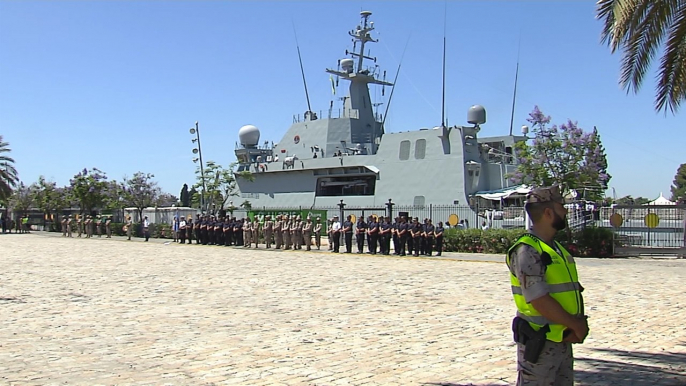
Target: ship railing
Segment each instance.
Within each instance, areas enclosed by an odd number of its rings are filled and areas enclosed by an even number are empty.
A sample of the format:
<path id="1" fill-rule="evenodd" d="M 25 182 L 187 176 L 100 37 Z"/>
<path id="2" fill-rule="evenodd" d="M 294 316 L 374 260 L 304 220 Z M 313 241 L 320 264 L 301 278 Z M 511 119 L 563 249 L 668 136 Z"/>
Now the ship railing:
<path id="1" fill-rule="evenodd" d="M 307 112 L 303 114 L 297 114 L 293 115 L 293 123 L 297 123 L 309 121 L 312 121 L 326 117 L 330 119 L 344 118 L 359 119 L 359 109 L 330 109 L 326 111 L 320 110 L 317 112 L 313 112 L 312 116 Z M 379 121 L 381 120 L 377 118 Z"/>

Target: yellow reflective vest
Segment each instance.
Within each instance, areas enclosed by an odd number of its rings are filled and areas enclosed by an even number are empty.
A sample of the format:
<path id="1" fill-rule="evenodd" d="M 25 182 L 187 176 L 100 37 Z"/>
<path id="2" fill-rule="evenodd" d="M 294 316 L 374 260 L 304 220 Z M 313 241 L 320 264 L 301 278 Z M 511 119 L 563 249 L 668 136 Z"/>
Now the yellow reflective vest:
<path id="1" fill-rule="evenodd" d="M 547 253 L 552 261 L 546 268 L 544 276 L 549 288 L 549 295 L 559 303 L 569 314 L 577 316 L 584 314 L 583 301 L 575 263 L 573 258 L 566 249 L 556 242 L 557 247 L 562 253 L 562 257 L 557 251 L 535 236 L 530 234 L 525 234 L 519 238 L 508 251 L 506 260 L 508 267 L 511 267 L 511 255 L 519 245 L 526 244 L 532 247 L 540 254 Z M 513 297 L 518 310 L 517 315 L 526 320 L 536 331 L 548 323 L 550 330 L 545 337 L 549 340 L 555 342 L 561 342 L 563 338 L 563 333 L 566 327 L 560 324 L 553 323 L 544 317 L 529 303 L 524 298 L 519 280 L 510 270 L 510 278 Z"/>

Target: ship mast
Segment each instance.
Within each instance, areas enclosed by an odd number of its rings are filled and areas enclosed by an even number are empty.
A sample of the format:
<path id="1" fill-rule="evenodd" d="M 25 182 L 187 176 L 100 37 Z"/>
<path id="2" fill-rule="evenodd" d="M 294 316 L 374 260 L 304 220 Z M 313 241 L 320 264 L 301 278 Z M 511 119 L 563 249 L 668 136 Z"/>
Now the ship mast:
<path id="1" fill-rule="evenodd" d="M 368 19 L 373 14 L 367 10 L 360 13 L 362 19 L 360 24 L 347 33 L 353 38 L 355 48 L 359 45 L 359 50 L 354 52 L 346 50 L 346 54 L 352 57 L 339 60 L 339 69 L 326 69 L 326 72 L 350 82 L 348 97 L 344 99 L 344 117 L 353 120 L 351 124 L 355 126 L 358 133 L 364 132 L 365 142 L 371 144 L 371 153 L 375 154 L 378 141 L 383 134 L 383 130 L 374 115 L 372 103 L 370 97 L 368 85 L 373 84 L 385 86 L 393 86 L 393 83 L 384 80 L 376 79 L 376 71 L 364 67 L 364 60 L 370 60 L 376 63 L 376 58 L 363 54 L 367 42 L 374 43 L 378 41 L 372 38 L 370 34 L 374 29 L 374 23 Z"/>

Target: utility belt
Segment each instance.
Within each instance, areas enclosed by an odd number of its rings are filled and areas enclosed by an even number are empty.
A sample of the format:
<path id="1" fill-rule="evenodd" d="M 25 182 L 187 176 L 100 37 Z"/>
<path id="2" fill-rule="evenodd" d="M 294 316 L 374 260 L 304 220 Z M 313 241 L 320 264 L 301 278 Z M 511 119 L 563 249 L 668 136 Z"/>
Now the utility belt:
<path id="1" fill-rule="evenodd" d="M 546 341 L 546 335 L 550 330 L 548 323 L 537 331 L 524 319 L 519 317 L 514 317 L 512 325 L 513 333 L 515 342 L 523 344 L 525 346 L 524 357 L 525 360 L 531 363 L 536 363 L 541 353 Z"/>

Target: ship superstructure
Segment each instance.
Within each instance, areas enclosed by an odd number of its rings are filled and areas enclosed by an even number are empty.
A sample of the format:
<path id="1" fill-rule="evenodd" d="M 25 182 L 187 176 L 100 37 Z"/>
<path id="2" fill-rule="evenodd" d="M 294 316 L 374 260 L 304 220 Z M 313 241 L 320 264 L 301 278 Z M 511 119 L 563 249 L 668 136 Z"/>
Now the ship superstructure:
<path id="1" fill-rule="evenodd" d="M 377 65 L 365 66 L 368 61 L 376 62 L 376 58 L 364 54 L 367 44 L 377 42 L 371 36 L 375 24 L 370 20 L 371 12 L 363 11 L 359 25 L 348 33 L 354 40 L 353 52 L 345 52 L 350 57 L 339 60 L 338 68 L 325 70 L 329 74 L 349 83 L 348 95 L 344 97 L 342 110 L 337 115 L 331 103 L 326 117 L 320 117 L 312 111 L 295 117 L 292 125 L 277 144 L 271 145 L 267 142 L 260 146 L 260 130 L 250 124 L 239 129 L 239 143 L 235 151 L 238 163 L 238 171 L 250 171 L 253 175 L 252 181 L 238 177 L 237 182 L 240 192 L 240 200 L 248 200 L 253 207 L 285 208 L 334 206 L 342 200 L 350 207 L 379 206 L 390 200 L 401 205 L 451 204 L 456 205 L 468 205 L 468 198 L 476 192 L 508 187 L 506 174 L 513 170 L 516 158 L 512 156 L 514 144 L 526 137 L 508 136 L 492 138 L 477 138 L 480 126 L 486 122 L 486 110 L 477 104 L 468 110 L 468 126 L 438 127 L 405 132 L 385 132 L 383 116 L 374 113 L 374 104 L 370 97 L 369 85 L 394 86 L 391 82 L 384 81 Z"/>

